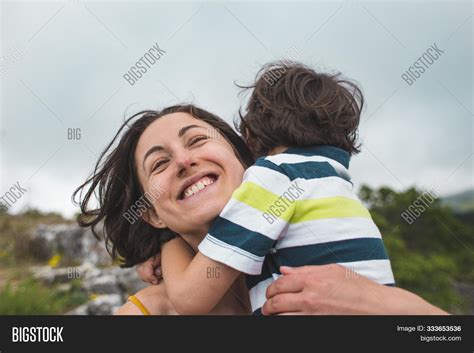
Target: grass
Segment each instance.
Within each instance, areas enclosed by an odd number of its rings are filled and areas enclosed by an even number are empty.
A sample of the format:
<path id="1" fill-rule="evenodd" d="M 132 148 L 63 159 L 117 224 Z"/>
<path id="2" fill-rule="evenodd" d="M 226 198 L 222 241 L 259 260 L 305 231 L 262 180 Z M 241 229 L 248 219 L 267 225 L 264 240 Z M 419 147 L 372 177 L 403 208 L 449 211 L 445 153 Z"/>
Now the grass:
<path id="1" fill-rule="evenodd" d="M 84 303 L 88 300 L 88 296 L 80 288 L 80 280 L 75 280 L 71 282 L 71 289 L 68 291 L 60 291 L 57 286 L 49 287 L 44 286 L 33 278 L 29 277 L 14 285 L 8 283 L 0 292 L 0 315 L 35 315 L 62 314 Z"/>

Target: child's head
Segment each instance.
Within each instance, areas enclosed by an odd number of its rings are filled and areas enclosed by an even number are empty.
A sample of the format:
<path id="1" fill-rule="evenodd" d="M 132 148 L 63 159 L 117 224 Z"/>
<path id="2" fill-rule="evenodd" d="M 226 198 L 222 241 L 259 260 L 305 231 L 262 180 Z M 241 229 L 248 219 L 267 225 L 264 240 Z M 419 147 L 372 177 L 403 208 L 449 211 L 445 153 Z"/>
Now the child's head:
<path id="1" fill-rule="evenodd" d="M 265 65 L 257 75 L 256 82 L 252 85 L 244 88 L 253 90 L 244 114 L 240 114 L 241 118 L 239 129 L 253 153 L 258 157 L 267 154 L 277 146 L 298 147 L 313 145 L 332 145 L 345 150 L 351 154 L 358 153 L 357 132 L 361 112 L 363 105 L 363 96 L 361 90 L 354 84 L 344 79 L 338 74 L 332 74 L 319 73 L 302 64 L 282 61 Z"/>

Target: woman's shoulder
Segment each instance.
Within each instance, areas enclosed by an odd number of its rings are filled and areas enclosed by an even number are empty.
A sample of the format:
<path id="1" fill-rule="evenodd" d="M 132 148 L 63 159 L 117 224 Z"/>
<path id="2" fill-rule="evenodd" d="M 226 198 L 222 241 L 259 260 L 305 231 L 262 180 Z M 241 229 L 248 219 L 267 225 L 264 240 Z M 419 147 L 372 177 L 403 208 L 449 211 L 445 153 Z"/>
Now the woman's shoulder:
<path id="1" fill-rule="evenodd" d="M 157 285 L 152 285 L 145 288 L 134 294 L 135 298 L 142 304 L 151 315 L 176 315 L 177 313 L 173 308 L 167 296 L 164 284 L 161 283 Z M 138 305 L 129 300 L 125 304 L 116 311 L 115 315 L 143 315 L 143 312 Z"/>

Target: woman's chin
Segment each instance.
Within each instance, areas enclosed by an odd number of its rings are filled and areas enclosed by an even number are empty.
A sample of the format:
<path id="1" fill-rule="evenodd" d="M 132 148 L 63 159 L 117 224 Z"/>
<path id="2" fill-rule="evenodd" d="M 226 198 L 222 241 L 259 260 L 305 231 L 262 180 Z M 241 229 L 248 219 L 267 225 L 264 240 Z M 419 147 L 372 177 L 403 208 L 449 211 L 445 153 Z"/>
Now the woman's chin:
<path id="1" fill-rule="evenodd" d="M 217 199 L 210 202 L 203 205 L 193 213 L 187 215 L 187 218 L 193 218 L 194 223 L 205 224 L 210 224 L 220 213 L 226 204 L 217 202 Z"/>
<path id="2" fill-rule="evenodd" d="M 183 223 L 185 223 L 187 227 L 190 227 L 192 232 L 195 230 L 202 230 L 206 233 L 212 223 L 215 219 L 220 213 L 226 204 L 225 200 L 221 202 L 217 197 L 213 199 L 201 204 L 197 207 L 182 214 L 184 215 Z"/>

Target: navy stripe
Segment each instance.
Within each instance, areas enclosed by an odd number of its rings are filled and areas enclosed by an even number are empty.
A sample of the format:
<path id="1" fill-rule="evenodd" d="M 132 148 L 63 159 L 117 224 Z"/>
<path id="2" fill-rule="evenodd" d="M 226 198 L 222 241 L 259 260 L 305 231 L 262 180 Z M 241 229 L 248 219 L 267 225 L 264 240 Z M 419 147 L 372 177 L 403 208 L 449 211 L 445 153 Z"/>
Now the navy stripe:
<path id="1" fill-rule="evenodd" d="M 279 266 L 285 265 L 290 266 L 317 265 L 322 265 L 334 263 L 352 262 L 368 260 L 372 260 L 389 259 L 381 238 L 358 238 L 356 239 L 351 239 L 324 243 L 308 245 L 279 249 L 275 255 Z"/>
<path id="2" fill-rule="evenodd" d="M 260 233 L 252 231 L 219 216 L 213 223 L 209 231 L 210 235 L 229 245 L 237 247 L 259 257 L 265 256 L 276 241 Z"/>
<path id="3" fill-rule="evenodd" d="M 299 178 L 308 180 L 327 177 L 334 177 L 332 176 L 340 177 L 338 173 L 330 163 L 326 162 L 318 162 L 312 161 L 296 163 L 282 163 L 278 165 L 268 160 L 263 159 L 259 159 L 254 165 L 257 166 L 273 170 L 286 176 L 292 181 Z"/>
<path id="4" fill-rule="evenodd" d="M 324 145 L 314 145 L 312 146 L 295 148 L 291 148 L 287 149 L 284 153 L 296 154 L 306 156 L 312 156 L 317 155 L 321 156 L 335 160 L 343 165 L 347 169 L 349 168 L 349 164 L 350 156 L 348 152 L 344 150 L 334 146 Z"/>
<path id="5" fill-rule="evenodd" d="M 280 166 L 288 177 L 292 181 L 298 178 L 310 180 L 315 179 L 329 177 L 339 177 L 339 175 L 336 171 L 332 165 L 327 162 L 302 162 L 300 163 L 284 163 L 280 164 Z"/>
<path id="6" fill-rule="evenodd" d="M 360 238 L 317 244 L 280 249 L 274 255 L 266 255 L 261 275 L 252 276 L 246 275 L 246 284 L 249 291 L 259 283 L 273 277 L 273 273 L 280 274 L 279 267 L 285 265 L 295 267 L 309 265 L 323 265 L 335 263 L 353 262 L 380 259 L 389 259 L 382 240 L 378 238 Z M 260 309 L 257 309 L 253 314 L 261 315 Z M 395 286 L 389 282 L 388 286 Z"/>
<path id="7" fill-rule="evenodd" d="M 268 160 L 264 159 L 266 157 L 261 157 L 255 162 L 254 166 L 257 166 L 267 168 L 275 171 L 280 173 L 284 175 L 286 175 L 285 171 L 277 165 L 274 163 Z"/>
<path id="8" fill-rule="evenodd" d="M 295 267 L 309 265 L 323 265 L 335 263 L 340 263 L 373 260 L 387 260 L 388 256 L 384 246 L 383 241 L 379 238 L 358 238 L 353 239 L 293 247 L 289 248 L 277 249 L 276 253 L 271 255 L 267 255 L 265 259 L 261 274 L 253 276 L 246 276 L 246 280 L 247 288 L 250 289 L 262 281 L 272 277 L 272 273 L 280 274 L 279 266 L 290 266 Z"/>

